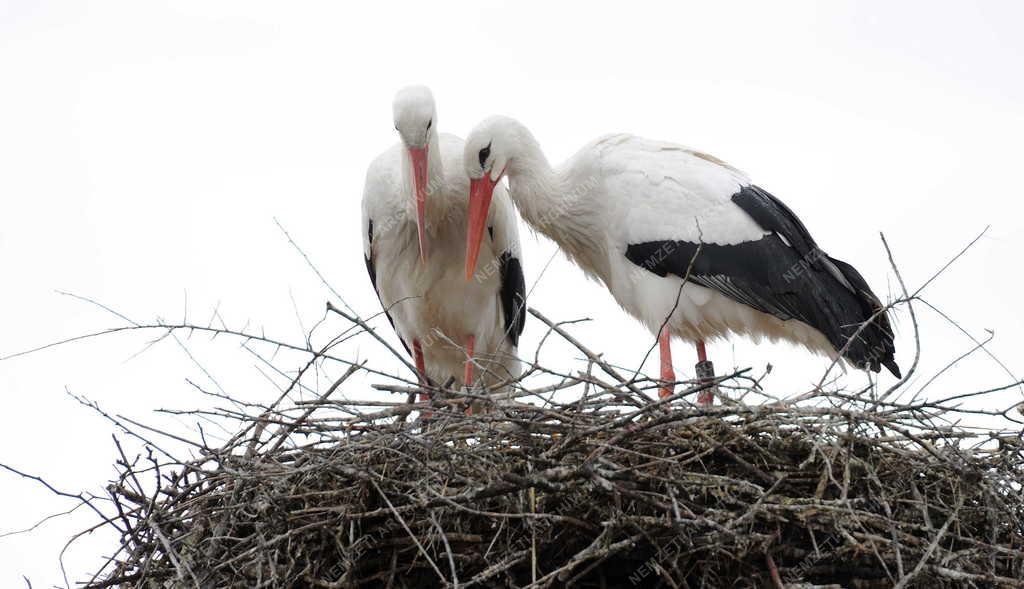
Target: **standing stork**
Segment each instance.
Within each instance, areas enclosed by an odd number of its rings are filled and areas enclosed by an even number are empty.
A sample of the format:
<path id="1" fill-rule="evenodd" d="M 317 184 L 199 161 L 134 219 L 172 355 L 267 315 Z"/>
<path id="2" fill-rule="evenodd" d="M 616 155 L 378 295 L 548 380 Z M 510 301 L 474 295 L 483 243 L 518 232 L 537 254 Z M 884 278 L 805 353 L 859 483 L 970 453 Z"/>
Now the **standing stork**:
<path id="1" fill-rule="evenodd" d="M 782 201 L 755 185 L 743 173 L 715 157 L 674 144 L 621 134 L 598 138 L 556 169 L 549 165 L 536 140 L 521 123 L 506 117 L 493 117 L 479 124 L 466 140 L 463 165 L 471 181 L 467 274 L 473 271 L 491 196 L 503 176 L 509 176 L 510 195 L 526 222 L 557 243 L 586 274 L 601 281 L 624 309 L 652 330 L 660 344 L 662 383 L 675 382 L 669 338 L 676 336 L 697 344 L 697 375 L 706 380 L 715 373 L 705 354 L 705 340 L 736 334 L 791 342 L 834 358 L 841 356 L 857 367 L 878 372 L 882 365 L 899 378 L 892 331 L 881 303 L 855 268 L 822 252 L 797 216 Z M 674 388 L 664 383 L 659 396 L 670 396 Z M 711 403 L 710 393 L 699 396 L 700 403 Z"/>
<path id="2" fill-rule="evenodd" d="M 521 370 L 517 355 L 518 339 L 524 327 L 525 288 L 521 264 L 517 220 L 506 192 L 496 190 L 493 209 L 484 219 L 489 238 L 481 247 L 482 267 L 471 282 L 462 278 L 469 183 L 461 168 L 463 140 L 450 134 L 438 135 L 435 104 L 429 89 L 417 86 L 399 90 L 393 102 L 394 123 L 402 141 L 378 156 L 368 168 L 362 203 L 363 250 L 368 273 L 385 312 L 407 351 L 413 355 L 421 382 L 443 383 L 451 377 L 466 388 L 478 383 L 488 387 L 518 376 Z"/>

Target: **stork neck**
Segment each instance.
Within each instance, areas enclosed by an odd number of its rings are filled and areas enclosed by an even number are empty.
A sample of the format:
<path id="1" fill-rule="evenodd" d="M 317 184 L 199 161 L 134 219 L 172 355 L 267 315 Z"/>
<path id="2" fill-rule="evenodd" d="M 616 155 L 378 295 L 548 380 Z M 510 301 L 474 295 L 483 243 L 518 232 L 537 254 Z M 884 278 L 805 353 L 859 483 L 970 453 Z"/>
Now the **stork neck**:
<path id="1" fill-rule="evenodd" d="M 562 179 L 539 151 L 534 157 L 520 155 L 511 165 L 508 173 L 511 196 L 522 216 L 533 228 L 550 237 L 556 232 L 555 222 L 563 215 L 565 203 L 559 202 L 558 195 L 563 191 Z"/>
<path id="2" fill-rule="evenodd" d="M 536 142 L 529 134 L 520 135 L 521 147 L 515 158 L 510 162 L 508 173 L 511 197 L 526 222 L 533 228 L 558 244 L 566 254 L 590 274 L 606 280 L 607 260 L 603 241 L 598 233 L 590 187 L 573 182 L 570 169 L 553 169 Z"/>

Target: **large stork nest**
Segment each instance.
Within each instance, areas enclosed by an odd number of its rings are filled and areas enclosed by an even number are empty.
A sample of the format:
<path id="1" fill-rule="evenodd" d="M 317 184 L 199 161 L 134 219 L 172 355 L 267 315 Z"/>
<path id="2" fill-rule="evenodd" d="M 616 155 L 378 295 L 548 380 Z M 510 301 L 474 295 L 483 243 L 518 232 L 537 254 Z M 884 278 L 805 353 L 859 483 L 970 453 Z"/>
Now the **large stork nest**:
<path id="1" fill-rule="evenodd" d="M 904 295 L 890 306 L 905 303 L 914 324 L 917 353 L 904 378 L 890 388 L 843 389 L 825 374 L 816 387 L 779 397 L 769 395 L 746 369 L 722 376 L 713 383 L 678 382 L 674 396 L 655 401 L 660 381 L 614 367 L 536 310 L 529 310 L 547 329 L 524 373 L 498 393 L 417 386 L 410 362 L 359 316 L 331 305 L 300 345 L 242 329 L 208 325 L 133 322 L 95 335 L 135 330 L 236 337 L 267 366 L 289 381 L 274 401 L 264 405 L 210 392 L 223 408 L 171 412 L 215 423 L 230 435 L 214 443 L 201 427 L 189 437 L 111 414 L 80 398 L 150 450 L 146 457 L 131 459 L 118 441 L 118 474 L 101 497 L 63 493 L 37 477 L 8 468 L 89 505 L 120 536 L 120 545 L 85 587 L 165 588 L 304 587 L 346 588 L 503 587 L 766 587 L 774 589 L 927 587 L 1024 588 L 1024 442 L 1014 381 L 1005 386 L 935 398 L 923 391 L 957 361 L 985 347 L 983 342 L 920 384 L 911 385 L 921 350 L 912 303 L 929 282 L 909 292 L 893 265 Z M 336 351 L 341 344 L 366 333 L 408 368 L 398 377 Z M 546 341 L 568 345 L 585 369 L 555 369 L 540 362 Z M 298 371 L 273 365 L 281 349 L 301 357 Z M 347 321 L 326 339 L 313 332 L 337 315 Z M 718 387 L 714 406 L 694 405 L 698 392 Z M 167 440 L 192 452 L 185 460 L 157 444 Z M 358 372 L 384 394 L 369 400 L 366 381 L 348 378 Z M 274 356 L 263 355 L 251 346 L 269 346 Z M 413 402 L 424 391 L 433 401 Z"/>
<path id="2" fill-rule="evenodd" d="M 438 389 L 431 404 L 411 402 L 415 387 L 382 386 L 403 397 L 392 402 L 335 402 L 329 398 L 345 377 L 318 399 L 283 409 L 267 407 L 242 420 L 239 433 L 222 448 L 203 447 L 184 466 L 121 460 L 121 476 L 110 486 L 123 546 L 90 587 L 692 587 L 1024 587 L 1024 459 L 1020 434 L 983 434 L 948 424 L 960 399 L 896 403 L 877 391 L 817 393 L 786 401 L 744 402 L 758 384 L 740 372 L 721 378 L 718 404 L 701 407 L 690 402 L 705 385 L 680 386 L 674 398 L 651 401 L 656 381 L 624 378 L 594 355 L 594 371 L 568 376 L 543 389 L 516 386 L 468 416 L 466 394 Z M 159 493 L 143 494 L 142 476 L 159 476 Z M 563 404 L 551 400 L 552 391 L 574 391 L 574 399 Z"/>

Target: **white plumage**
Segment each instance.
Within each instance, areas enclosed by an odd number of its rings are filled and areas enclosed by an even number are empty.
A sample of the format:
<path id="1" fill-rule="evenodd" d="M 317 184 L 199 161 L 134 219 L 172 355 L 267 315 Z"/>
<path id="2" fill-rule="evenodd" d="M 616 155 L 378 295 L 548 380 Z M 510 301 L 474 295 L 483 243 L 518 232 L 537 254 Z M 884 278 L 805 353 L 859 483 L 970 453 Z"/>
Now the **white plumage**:
<path id="1" fill-rule="evenodd" d="M 877 371 L 881 363 L 898 374 L 893 358 L 892 334 L 883 312 L 847 346 L 858 325 L 870 318 L 881 305 L 854 268 L 821 252 L 797 217 L 782 202 L 751 183 L 745 174 L 712 156 L 677 145 L 628 135 L 609 135 L 587 145 L 565 163 L 551 168 L 531 133 L 518 122 L 505 117 L 492 117 L 475 128 L 466 141 L 463 165 L 471 180 L 471 210 L 489 189 L 507 174 L 512 199 L 527 222 L 557 243 L 588 274 L 606 285 L 619 304 L 656 334 L 662 331 L 663 379 L 675 378 L 668 360 L 670 335 L 696 342 L 703 361 L 703 340 L 736 334 L 785 340 L 833 357 L 844 347 L 843 356 L 857 365 Z"/>
<path id="2" fill-rule="evenodd" d="M 472 281 L 463 280 L 468 181 L 461 171 L 462 139 L 437 132 L 435 107 L 430 92 L 421 86 L 401 90 L 395 98 L 395 123 L 403 140 L 377 157 L 368 168 L 362 203 L 364 252 L 368 270 L 384 309 L 407 350 L 436 385 L 454 377 L 461 386 L 468 374 L 476 384 L 490 386 L 520 374 L 517 345 L 523 319 L 519 240 L 516 219 L 506 192 L 495 195 L 496 206 L 488 218 L 491 235 L 481 253 L 482 266 Z M 423 211 L 423 226 L 417 227 L 418 188 Z M 471 346 L 474 360 L 472 374 L 466 368 Z M 515 302 L 510 314 L 503 301 L 503 295 Z M 413 161 L 420 157 L 420 179 Z M 516 260 L 515 269 L 509 270 L 510 259 Z"/>
<path id="3" fill-rule="evenodd" d="M 746 335 L 758 341 L 764 336 L 773 341 L 783 339 L 800 344 L 815 352 L 834 355 L 832 347 L 820 332 L 796 320 L 784 321 L 740 303 L 720 292 L 694 283 L 685 284 L 679 276 L 661 277 L 627 260 L 624 254 L 627 244 L 669 240 L 708 244 L 732 245 L 759 240 L 769 233 L 731 201 L 731 196 L 751 183 L 745 174 L 711 157 L 683 147 L 626 135 L 615 135 L 596 141 L 592 151 L 606 175 L 605 193 L 619 197 L 604 199 L 607 204 L 606 218 L 622 220 L 608 223 L 605 241 L 613 255 L 607 283 L 618 302 L 656 334 L 675 305 L 670 324 L 675 334 L 689 341 L 714 339 L 736 334 Z"/>

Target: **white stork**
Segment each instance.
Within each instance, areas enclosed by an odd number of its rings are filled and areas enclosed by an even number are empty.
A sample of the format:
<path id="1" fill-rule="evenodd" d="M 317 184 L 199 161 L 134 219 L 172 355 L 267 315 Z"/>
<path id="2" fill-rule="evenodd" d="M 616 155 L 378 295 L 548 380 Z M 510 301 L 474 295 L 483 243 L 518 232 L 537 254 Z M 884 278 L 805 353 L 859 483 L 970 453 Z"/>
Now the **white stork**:
<path id="1" fill-rule="evenodd" d="M 674 144 L 621 134 L 598 138 L 557 168 L 549 164 L 533 136 L 521 123 L 506 117 L 493 117 L 479 124 L 466 140 L 463 164 L 471 184 L 467 271 L 472 273 L 491 194 L 507 174 L 512 200 L 530 226 L 556 242 L 585 273 L 603 283 L 622 307 L 652 330 L 660 344 L 662 382 L 675 382 L 669 339 L 674 336 L 696 343 L 698 357 L 697 374 L 705 379 L 714 374 L 705 352 L 705 340 L 737 334 L 792 342 L 834 358 L 840 355 L 855 366 L 877 372 L 882 365 L 898 377 L 892 330 L 880 302 L 855 268 L 822 252 L 796 215 L 780 200 L 755 185 L 743 173 L 715 157 Z M 663 385 L 660 396 L 669 396 L 673 388 Z M 699 402 L 710 403 L 711 395 L 702 394 Z"/>
<path id="2" fill-rule="evenodd" d="M 525 294 L 516 217 L 506 192 L 496 191 L 493 210 L 485 219 L 489 237 L 481 249 L 482 267 L 471 282 L 462 278 L 469 183 L 461 168 L 463 141 L 455 135 L 438 135 L 435 103 L 428 88 L 416 86 L 399 90 L 393 102 L 394 123 L 402 141 L 378 156 L 368 168 L 362 203 L 363 248 L 368 273 L 385 311 L 407 351 L 413 355 L 421 382 L 445 383 L 451 377 L 466 388 L 478 383 L 488 387 L 521 373 L 516 347 L 525 322 Z"/>

